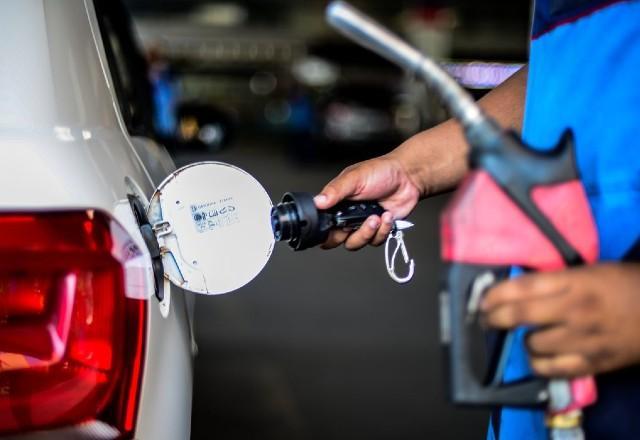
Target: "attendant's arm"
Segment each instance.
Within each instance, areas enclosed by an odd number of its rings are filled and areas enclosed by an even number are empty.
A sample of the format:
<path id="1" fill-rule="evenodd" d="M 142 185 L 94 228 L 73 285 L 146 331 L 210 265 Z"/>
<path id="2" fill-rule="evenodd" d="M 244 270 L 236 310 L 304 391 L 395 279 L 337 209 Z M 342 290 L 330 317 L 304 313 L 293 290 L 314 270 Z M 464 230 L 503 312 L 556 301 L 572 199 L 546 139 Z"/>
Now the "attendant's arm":
<path id="1" fill-rule="evenodd" d="M 456 186 L 466 172 L 467 168 L 466 154 L 468 147 L 460 125 L 454 120 L 448 120 L 442 124 L 418 134 L 409 139 L 389 154 L 398 158 L 421 191 L 421 196 L 428 196 L 448 190 Z M 520 131 L 522 125 L 528 70 L 528 66 L 525 66 L 479 101 L 482 108 L 502 126 Z"/>
<path id="2" fill-rule="evenodd" d="M 315 200 L 318 208 L 327 209 L 344 199 L 361 200 L 367 199 L 376 200 L 387 210 L 382 217 L 371 216 L 361 228 L 354 232 L 334 231 L 323 247 L 332 248 L 344 242 L 347 249 L 356 250 L 367 244 L 380 245 L 391 231 L 394 218 L 404 218 L 411 212 L 420 198 L 432 195 L 455 187 L 467 170 L 466 154 L 468 147 L 459 124 L 451 120 L 414 136 L 386 155 L 350 166 L 325 186 Z M 526 66 L 479 101 L 480 105 L 503 126 L 519 130 L 522 122 L 528 68 Z"/>

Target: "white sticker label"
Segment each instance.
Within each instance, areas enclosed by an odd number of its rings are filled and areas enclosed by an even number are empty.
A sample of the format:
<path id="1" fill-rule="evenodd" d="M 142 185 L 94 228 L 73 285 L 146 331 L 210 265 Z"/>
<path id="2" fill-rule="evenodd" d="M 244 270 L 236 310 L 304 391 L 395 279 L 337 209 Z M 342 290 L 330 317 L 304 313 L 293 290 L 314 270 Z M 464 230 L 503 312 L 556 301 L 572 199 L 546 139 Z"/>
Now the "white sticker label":
<path id="1" fill-rule="evenodd" d="M 199 204 L 195 205 L 191 205 L 191 214 L 197 231 L 201 233 L 232 225 L 239 222 L 239 215 L 237 207 L 232 196 L 217 201 Z"/>

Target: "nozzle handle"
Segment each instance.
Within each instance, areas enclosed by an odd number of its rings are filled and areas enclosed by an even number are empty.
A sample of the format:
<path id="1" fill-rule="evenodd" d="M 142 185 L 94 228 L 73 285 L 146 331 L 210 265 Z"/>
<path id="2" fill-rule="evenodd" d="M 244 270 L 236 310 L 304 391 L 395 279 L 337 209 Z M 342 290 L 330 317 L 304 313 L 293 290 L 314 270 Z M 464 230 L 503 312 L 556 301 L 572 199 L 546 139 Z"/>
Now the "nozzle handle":
<path id="1" fill-rule="evenodd" d="M 338 203 L 337 205 L 325 211 L 319 211 L 329 213 L 332 217 L 333 228 L 344 228 L 355 229 L 361 226 L 368 217 L 372 215 L 376 215 L 380 216 L 386 211 L 377 202 L 371 201 L 349 201 L 351 200 Z"/>
<path id="2" fill-rule="evenodd" d="M 274 232 L 274 236 L 277 241 L 287 241 L 292 249 L 297 251 L 306 249 L 324 243 L 327 239 L 331 229 L 337 228 L 354 230 L 361 226 L 366 219 L 372 215 L 381 216 L 385 210 L 376 201 L 359 201 L 345 200 L 326 210 L 318 210 L 314 203 L 312 194 L 305 192 L 288 192 L 282 197 L 282 201 L 272 208 L 271 215 L 271 222 Z"/>

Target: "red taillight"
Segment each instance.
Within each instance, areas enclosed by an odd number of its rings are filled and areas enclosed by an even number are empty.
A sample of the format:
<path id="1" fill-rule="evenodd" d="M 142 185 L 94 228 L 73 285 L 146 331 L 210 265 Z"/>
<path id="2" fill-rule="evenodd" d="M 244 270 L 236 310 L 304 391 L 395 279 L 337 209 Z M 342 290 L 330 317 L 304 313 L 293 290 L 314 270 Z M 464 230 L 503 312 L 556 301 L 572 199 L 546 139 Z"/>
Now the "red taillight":
<path id="1" fill-rule="evenodd" d="M 121 226 L 99 211 L 16 214 L 0 214 L 0 360 L 0 433 L 37 430 L 95 420 L 109 424 L 125 436 L 132 433 L 135 422 L 144 351 L 146 301 L 126 297 L 125 267 L 130 259 L 139 257 L 140 253 Z"/>

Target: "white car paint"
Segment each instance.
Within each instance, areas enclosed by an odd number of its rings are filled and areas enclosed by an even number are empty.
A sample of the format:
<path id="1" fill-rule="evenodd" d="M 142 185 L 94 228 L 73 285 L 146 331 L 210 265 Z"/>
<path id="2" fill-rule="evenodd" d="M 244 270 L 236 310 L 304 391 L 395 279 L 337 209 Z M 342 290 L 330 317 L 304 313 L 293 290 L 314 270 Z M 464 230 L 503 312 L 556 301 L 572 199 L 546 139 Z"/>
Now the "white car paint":
<path id="1" fill-rule="evenodd" d="M 132 179 L 148 199 L 156 186 L 175 168 L 165 149 L 148 139 L 129 137 L 121 117 L 108 64 L 106 59 L 92 0 L 0 0 L 0 151 L 0 210 L 34 209 L 53 210 L 76 208 L 99 208 L 116 216 L 116 206 L 126 199 L 128 190 L 124 178 Z M 135 438 L 143 439 L 187 439 L 190 433 L 193 346 L 191 324 L 192 297 L 165 282 L 165 288 L 171 299 L 167 317 L 161 316 L 159 303 L 155 297 L 150 298 L 143 380 Z M 39 438 L 66 438 L 66 434 L 52 432 L 39 434 Z M 124 220 L 124 227 L 134 236 L 137 227 Z"/>

